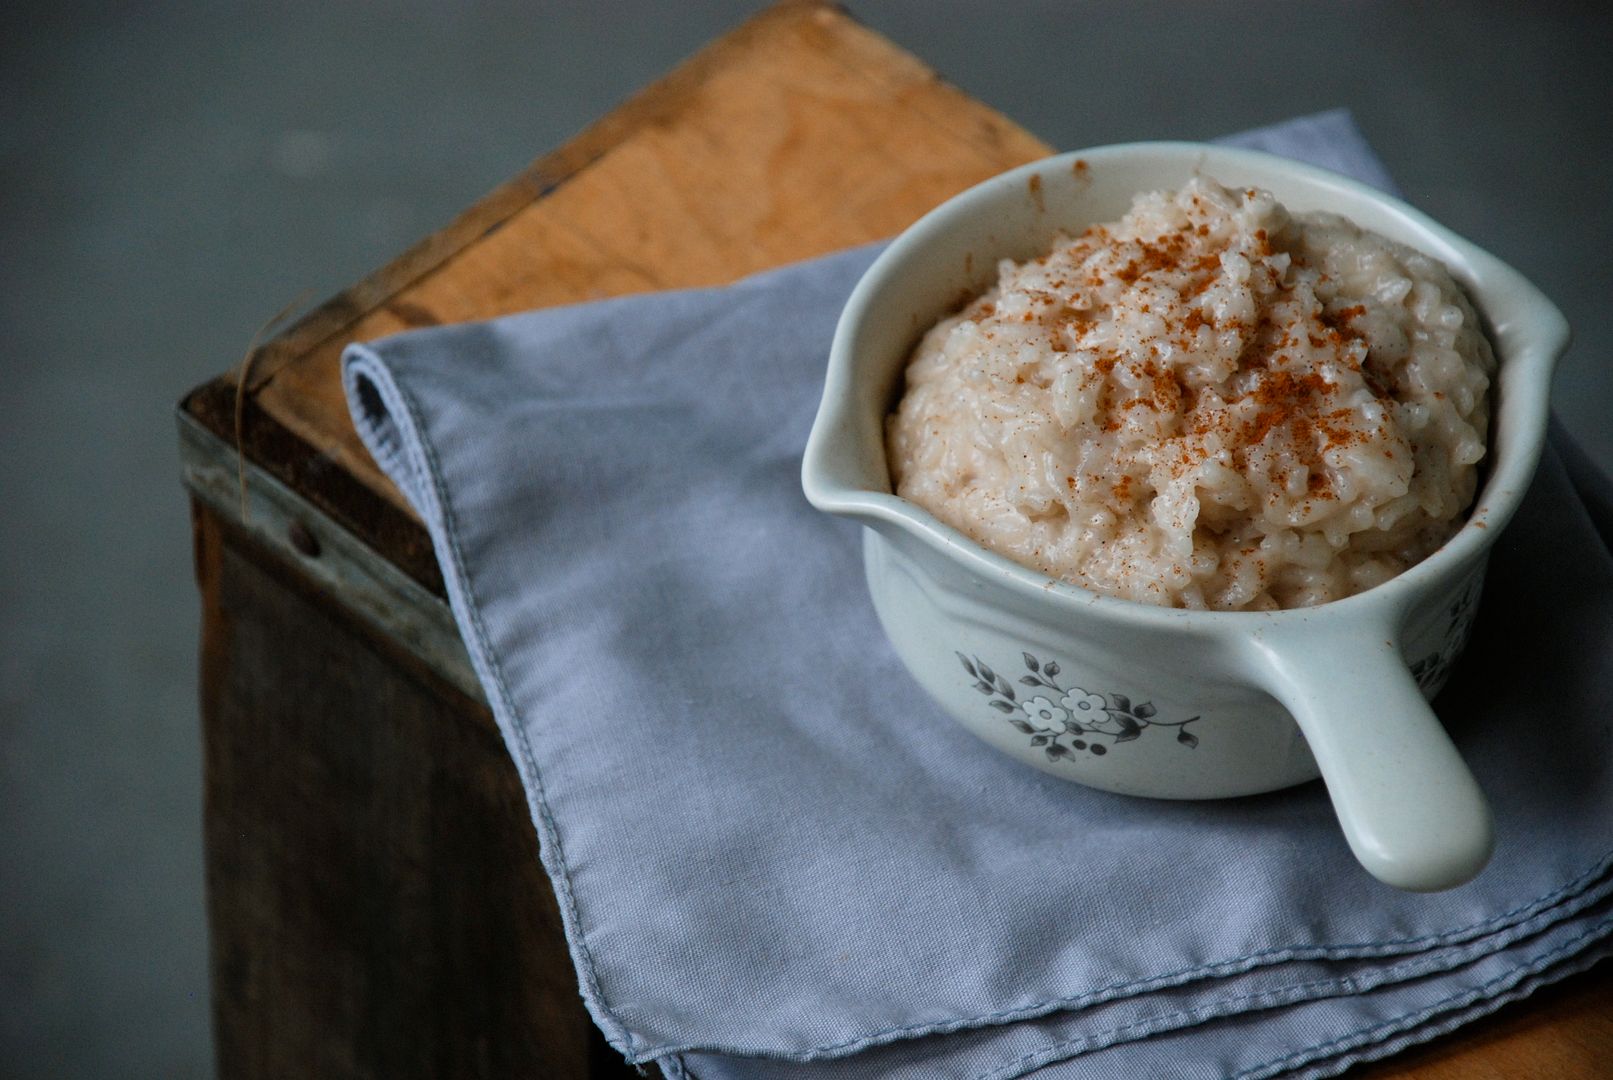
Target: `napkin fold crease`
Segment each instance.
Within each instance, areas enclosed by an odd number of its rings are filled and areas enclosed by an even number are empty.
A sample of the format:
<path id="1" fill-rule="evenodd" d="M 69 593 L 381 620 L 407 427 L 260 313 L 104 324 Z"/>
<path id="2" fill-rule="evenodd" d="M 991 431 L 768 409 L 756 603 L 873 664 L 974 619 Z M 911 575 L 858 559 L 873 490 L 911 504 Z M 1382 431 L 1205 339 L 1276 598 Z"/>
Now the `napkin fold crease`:
<path id="1" fill-rule="evenodd" d="M 909 679 L 877 628 L 862 581 L 858 527 L 815 513 L 799 494 L 798 469 L 838 311 L 876 246 L 788 267 L 723 288 L 651 294 L 404 334 L 347 349 L 342 372 L 354 421 L 369 450 L 427 522 L 467 647 L 524 783 L 587 1006 L 612 1044 L 635 1063 L 655 1061 L 672 1077 L 796 1080 L 908 1077 L 1325 1076 L 1453 1029 L 1605 956 L 1613 930 L 1613 735 L 1606 706 L 1613 643 L 1613 488 L 1555 428 L 1534 489 L 1495 553 L 1472 643 L 1436 704 L 1495 807 L 1499 844 L 1492 865 L 1469 886 L 1432 896 L 1398 893 L 1353 864 L 1319 783 L 1238 801 L 1171 803 L 1114 796 L 1058 781 L 992 752 L 942 715 Z M 1227 140 L 1305 159 L 1389 188 L 1389 177 L 1345 112 L 1334 110 Z"/>

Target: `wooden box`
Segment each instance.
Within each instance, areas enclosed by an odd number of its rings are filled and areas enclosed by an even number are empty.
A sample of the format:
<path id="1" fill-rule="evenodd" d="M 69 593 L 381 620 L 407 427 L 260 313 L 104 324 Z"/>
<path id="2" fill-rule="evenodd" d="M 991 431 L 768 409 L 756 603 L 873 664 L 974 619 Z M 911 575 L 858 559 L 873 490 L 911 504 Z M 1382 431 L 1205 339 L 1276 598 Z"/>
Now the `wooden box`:
<path id="1" fill-rule="evenodd" d="M 207 865 L 216 1036 L 220 1077 L 536 1077 L 628 1074 L 585 1015 L 522 791 L 453 625 L 425 528 L 367 455 L 349 421 L 337 374 L 342 346 L 396 331 L 638 291 L 726 282 L 758 270 L 889 235 L 956 191 L 1049 149 L 833 7 L 795 2 L 768 11 L 732 32 L 383 268 L 320 307 L 259 350 L 242 387 L 233 371 L 192 391 L 178 410 L 184 477 L 192 495 L 196 570 L 203 606 L 202 677 Z M 1411 1056 L 1366 1071 L 1385 1077 L 1613 1076 L 1613 993 L 1604 968 Z"/>

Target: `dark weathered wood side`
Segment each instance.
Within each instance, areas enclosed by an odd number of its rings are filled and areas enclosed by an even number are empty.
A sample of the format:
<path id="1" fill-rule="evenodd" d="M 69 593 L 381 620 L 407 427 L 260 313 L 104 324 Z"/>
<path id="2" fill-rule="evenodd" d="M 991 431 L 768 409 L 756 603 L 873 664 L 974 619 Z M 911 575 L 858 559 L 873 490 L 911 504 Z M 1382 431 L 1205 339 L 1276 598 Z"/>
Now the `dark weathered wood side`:
<path id="1" fill-rule="evenodd" d="M 205 823 L 217 1051 L 224 1077 L 479 1077 L 587 1075 L 593 1030 L 581 1006 L 552 892 L 537 860 L 537 844 L 518 777 L 486 710 L 347 617 L 340 603 L 309 589 L 296 569 L 204 510 L 194 516 L 197 575 L 204 603 Z M 611 1073 L 629 1074 L 609 1048 Z"/>

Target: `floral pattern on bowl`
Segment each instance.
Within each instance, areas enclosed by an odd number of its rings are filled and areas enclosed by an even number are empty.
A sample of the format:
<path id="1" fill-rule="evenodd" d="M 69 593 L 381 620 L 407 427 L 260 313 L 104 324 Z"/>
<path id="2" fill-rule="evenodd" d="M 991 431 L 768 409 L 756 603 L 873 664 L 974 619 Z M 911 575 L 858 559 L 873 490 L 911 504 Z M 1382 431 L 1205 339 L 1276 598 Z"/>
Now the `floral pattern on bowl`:
<path id="1" fill-rule="evenodd" d="M 1073 760 L 1075 754 L 1084 752 L 1097 757 L 1107 755 L 1109 747 L 1136 740 L 1150 727 L 1177 728 L 1176 742 L 1193 749 L 1200 741 L 1187 727 L 1200 719 L 1199 715 L 1180 721 L 1161 720 L 1152 702 L 1133 703 L 1127 694 L 1093 692 L 1078 686 L 1062 686 L 1056 681 L 1062 669 L 1056 661 L 1044 663 L 1028 652 L 1021 653 L 1027 673 L 1017 679 L 1022 686 L 1039 690 L 1021 698 L 1007 679 L 978 657 L 955 653 L 964 670 L 974 679 L 974 689 L 991 699 L 985 704 L 1002 714 L 1008 723 L 1030 739 L 1030 746 L 1041 749 L 1050 761 Z"/>

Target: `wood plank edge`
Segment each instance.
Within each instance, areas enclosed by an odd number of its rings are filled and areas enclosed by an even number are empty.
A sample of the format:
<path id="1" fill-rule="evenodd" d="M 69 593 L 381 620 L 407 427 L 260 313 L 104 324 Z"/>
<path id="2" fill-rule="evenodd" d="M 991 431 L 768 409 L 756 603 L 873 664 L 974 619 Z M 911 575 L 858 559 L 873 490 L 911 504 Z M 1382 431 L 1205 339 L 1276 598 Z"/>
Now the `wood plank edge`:
<path id="1" fill-rule="evenodd" d="M 398 569 L 434 595 L 445 599 L 446 591 L 431 540 L 423 522 L 348 471 L 335 465 L 330 457 L 283 425 L 249 395 L 244 402 L 240 447 L 248 462 L 267 473 L 366 545 L 385 555 Z M 229 446 L 236 446 L 235 417 L 236 382 L 232 376 L 221 376 L 189 392 L 177 409 Z"/>

